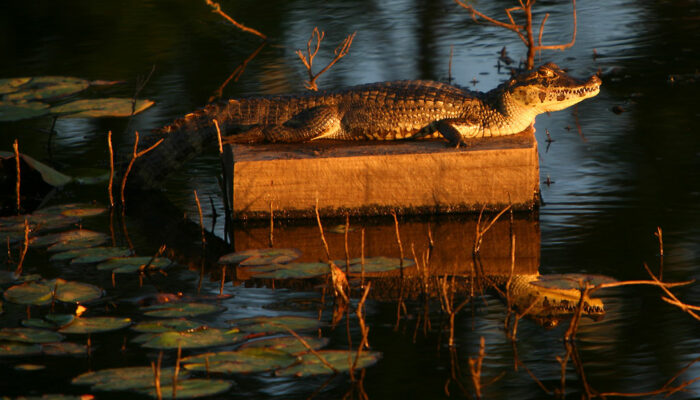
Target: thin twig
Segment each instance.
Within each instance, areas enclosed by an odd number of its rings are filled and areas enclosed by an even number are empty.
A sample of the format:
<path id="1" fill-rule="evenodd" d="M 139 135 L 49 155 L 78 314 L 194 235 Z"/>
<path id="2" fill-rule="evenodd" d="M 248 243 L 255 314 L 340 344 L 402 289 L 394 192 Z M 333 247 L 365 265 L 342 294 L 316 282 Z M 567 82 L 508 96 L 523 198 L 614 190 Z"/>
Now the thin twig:
<path id="1" fill-rule="evenodd" d="M 108 133 L 108 139 L 107 137 L 109 153 L 110 171 L 108 186 L 108 193 L 110 208 L 114 207 L 113 187 L 114 173 L 114 155 L 112 143 L 112 132 L 111 129 Z"/>
<path id="2" fill-rule="evenodd" d="M 217 13 L 226 19 L 239 29 L 246 32 L 253 34 L 263 39 L 267 39 L 267 36 L 260 32 L 252 28 L 246 26 L 236 21 L 232 18 L 222 11 L 220 5 L 210 0 L 205 0 L 206 4 L 212 8 L 212 12 Z"/>
<path id="3" fill-rule="evenodd" d="M 23 245 L 17 267 L 15 271 L 15 276 L 18 277 L 20 276 L 22 272 L 23 264 L 28 248 L 29 236 L 28 238 L 29 232 L 29 227 L 27 219 L 25 217 L 24 222 L 24 232 Z"/>
<path id="4" fill-rule="evenodd" d="M 315 74 L 312 71 L 313 60 L 318 53 L 321 43 L 326 33 L 318 30 L 315 26 L 307 43 L 307 51 L 305 56 L 302 50 L 297 49 L 296 53 L 306 68 L 310 80 L 306 82 L 306 88 L 313 91 L 317 91 L 318 87 L 316 83 L 317 79 L 343 57 L 347 54 L 356 34 L 356 31 L 346 37 L 334 51 L 335 56 L 325 67 Z M 312 42 L 315 42 L 314 50 L 312 52 Z"/>
<path id="5" fill-rule="evenodd" d="M 158 141 L 148 148 L 139 152 L 137 151 L 138 147 L 139 137 L 138 131 L 135 131 L 135 138 L 132 158 L 129 163 L 122 179 L 121 188 L 121 204 L 124 209 L 126 205 L 125 200 L 125 190 L 128 176 L 136 160 L 137 159 L 142 156 L 154 149 L 163 142 L 163 138 L 159 139 Z"/>
<path id="6" fill-rule="evenodd" d="M 198 213 L 201 231 L 201 237 L 202 245 L 206 245 L 205 231 L 203 223 L 203 217 L 201 205 L 200 201 L 198 197 L 197 191 L 196 189 L 192 192 L 194 192 L 195 201 L 197 206 Z"/>
<path id="7" fill-rule="evenodd" d="M 272 323 L 272 325 L 276 325 L 281 327 L 288 331 L 292 335 L 308 350 L 313 354 L 327 367 L 337 374 L 339 371 L 331 364 L 320 354 L 312 347 L 299 335 L 294 331 L 288 327 L 282 324 Z"/>
<path id="8" fill-rule="evenodd" d="M 16 207 L 17 215 L 21 215 L 21 208 L 20 185 L 21 180 L 20 167 L 20 156 L 18 148 L 18 141 L 16 138 L 13 143 L 13 149 L 15 154 L 16 166 Z"/>

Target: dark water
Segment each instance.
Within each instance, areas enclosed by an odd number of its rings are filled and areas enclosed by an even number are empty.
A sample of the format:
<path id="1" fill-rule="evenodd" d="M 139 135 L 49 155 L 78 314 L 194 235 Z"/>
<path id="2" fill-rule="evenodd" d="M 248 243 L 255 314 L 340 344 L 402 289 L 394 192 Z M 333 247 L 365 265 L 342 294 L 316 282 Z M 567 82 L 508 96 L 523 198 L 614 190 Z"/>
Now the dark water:
<path id="1" fill-rule="evenodd" d="M 576 46 L 566 51 L 544 52 L 536 62 L 552 61 L 583 77 L 601 70 L 604 78 L 601 94 L 571 110 L 540 116 L 536 125 L 540 154 L 543 205 L 537 216 L 525 218 L 535 236 L 529 239 L 541 274 L 581 272 L 606 275 L 618 279 L 648 279 L 643 262 L 657 270 L 659 263 L 656 226 L 663 228 L 665 280 L 700 279 L 700 112 L 698 108 L 698 78 L 668 82 L 669 75 L 693 76 L 700 68 L 700 6 L 694 1 L 644 2 L 617 0 L 603 2 L 579 1 Z M 0 2 L 0 77 L 63 75 L 127 81 L 100 93 L 131 98 L 138 81 L 156 69 L 139 96 L 155 100 L 157 105 L 127 123 L 125 119 L 58 119 L 51 145 L 47 146 L 50 118 L 0 124 L 0 150 L 9 150 L 16 137 L 22 151 L 70 173 L 107 166 L 106 132 L 112 130 L 119 151 L 130 151 L 133 129 L 145 133 L 203 105 L 235 68 L 261 43 L 256 37 L 235 30 L 200 1 L 48 2 Z M 524 57 L 524 48 L 512 32 L 472 23 L 468 15 L 451 1 L 228 1 L 221 4 L 230 15 L 268 35 L 271 40 L 248 66 L 241 79 L 223 89 L 224 97 L 304 91 L 305 70 L 293 51 L 304 46 L 314 25 L 328 33 L 319 61 L 330 59 L 335 43 L 357 30 L 350 53 L 318 82 L 327 89 L 375 81 L 401 79 L 447 79 L 451 45 L 453 49 L 452 72 L 455 83 L 488 91 L 508 76 L 496 68 L 497 54 L 505 44 L 512 58 Z M 522 367 L 514 369 L 514 348 L 504 333 L 505 306 L 495 296 L 471 304 L 457 316 L 454 364 L 443 334 L 438 333 L 439 311 L 432 332 L 415 334 L 418 303 L 395 332 L 396 302 L 370 301 L 367 312 L 371 347 L 384 353 L 383 359 L 365 373 L 364 390 L 370 399 L 468 397 L 473 394 L 468 358 L 477 356 L 480 336 L 487 345 L 481 381 L 498 380 L 483 388 L 483 398 L 542 398 L 548 396 Z M 567 364 L 567 398 L 586 396 L 585 381 L 597 392 L 649 392 L 660 388 L 689 362 L 700 356 L 700 322 L 662 301 L 658 289 L 629 287 L 602 293 L 608 313 L 602 321 L 583 320 L 575 345 L 583 370 Z M 178 241 L 184 253 L 200 241 L 196 230 L 167 235 L 152 228 L 180 218 L 182 212 L 196 216 L 193 188 L 206 200 L 211 196 L 221 216 L 217 155 L 202 154 L 169 180 L 166 197 L 182 211 L 163 214 L 159 209 L 129 217 L 130 232 L 137 248 L 149 255 L 162 243 L 159 234 Z M 0 394 L 81 393 L 68 379 L 90 368 L 145 364 L 158 355 L 135 348 L 123 353 L 107 350 L 121 345 L 122 336 L 106 336 L 91 359 L 43 360 L 49 367 L 37 373 L 12 371 L 13 362 L 3 361 Z M 567 354 L 562 336 L 567 324 L 548 331 L 527 319 L 519 324 L 516 356 L 549 389 L 560 388 L 561 366 L 555 358 Z M 287 379 L 251 376 L 235 379 L 239 386 L 224 397 L 307 398 L 320 388 L 315 398 L 340 398 L 353 388 L 345 376 L 323 387 L 324 379 Z M 276 313 L 265 306 L 301 295 L 296 290 L 226 286 L 226 291 L 235 295 L 225 315 L 210 318 L 212 324 L 236 317 Z M 535 20 L 550 12 L 545 32 L 545 43 L 567 42 L 571 34 L 571 5 L 566 2 L 539 1 Z M 472 220 L 455 223 L 440 218 L 430 226 L 449 226 L 434 240 L 465 256 L 452 258 L 466 262 L 473 240 L 455 235 L 454 229 L 471 232 Z M 392 221 L 359 222 L 384 233 L 372 255 L 394 255 Z M 106 200 L 103 188 L 75 188 L 61 192 L 56 200 Z M 169 283 L 176 289 L 196 291 L 197 276 L 182 274 Z M 695 284 L 675 292 L 687 303 L 700 304 L 700 286 Z M 479 9 L 498 17 L 510 2 L 480 2 Z M 334 348 L 347 347 L 345 328 L 328 332 Z M 700 377 L 700 363 L 681 372 L 676 384 Z M 700 386 L 696 381 L 673 398 L 698 398 Z M 279 227 L 279 240 L 294 244 L 295 226 Z M 244 230 L 239 234 L 265 246 L 265 235 Z M 204 292 L 218 292 L 217 281 L 203 284 Z M 107 219 L 98 219 L 92 228 L 107 231 Z M 211 226 L 211 209 L 205 200 L 205 226 Z M 37 253 L 32 261 L 46 264 L 46 256 Z M 221 238 L 223 230 L 220 220 L 213 231 Z M 359 340 L 357 325 L 352 325 L 354 344 Z M 6 314 L 22 316 L 5 303 Z M 450 384 L 451 365 L 459 368 Z M 625 110 L 620 115 L 611 111 L 616 105 Z M 134 296 L 126 286 L 120 296 Z M 548 146 L 545 131 L 555 140 Z"/>

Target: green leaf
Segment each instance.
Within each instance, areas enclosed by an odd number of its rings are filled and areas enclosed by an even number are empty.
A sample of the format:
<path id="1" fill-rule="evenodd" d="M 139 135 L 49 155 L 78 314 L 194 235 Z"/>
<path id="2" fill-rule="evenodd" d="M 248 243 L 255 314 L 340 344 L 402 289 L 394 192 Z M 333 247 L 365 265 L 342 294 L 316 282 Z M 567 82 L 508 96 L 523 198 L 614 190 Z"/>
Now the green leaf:
<path id="1" fill-rule="evenodd" d="M 150 100 L 136 100 L 136 104 L 132 104 L 132 99 L 126 98 L 103 98 L 101 99 L 86 99 L 73 101 L 69 103 L 56 106 L 50 108 L 50 113 L 60 115 L 64 118 L 86 118 L 109 117 L 127 117 L 132 115 L 132 105 L 133 107 L 133 114 L 137 114 L 152 106 L 154 102 Z"/>
<path id="2" fill-rule="evenodd" d="M 129 255 L 131 253 L 130 249 L 122 247 L 101 247 L 83 248 L 74 249 L 52 255 L 49 261 L 55 261 L 72 260 L 70 264 L 82 264 L 100 262 L 115 257 L 120 257 Z"/>
<path id="3" fill-rule="evenodd" d="M 71 323 L 59 329 L 59 332 L 66 333 L 83 334 L 112 331 L 124 328 L 131 324 L 131 318 L 109 317 L 80 317 L 74 319 Z"/>
<path id="4" fill-rule="evenodd" d="M 63 340 L 64 336 L 58 333 L 44 329 L 30 328 L 2 328 L 0 331 L 0 341 L 11 341 L 29 343 L 42 343 L 55 342 Z"/>
<path id="5" fill-rule="evenodd" d="M 71 382 L 76 385 L 91 385 L 93 390 L 108 391 L 127 390 L 150 387 L 154 385 L 154 377 L 152 368 L 150 367 L 130 367 L 106 369 L 84 373 L 74 378 Z M 174 368 L 162 368 L 160 372 L 160 380 L 162 384 L 172 382 L 174 372 Z M 185 378 L 188 376 L 188 371 L 181 371 L 177 376 Z"/>
<path id="6" fill-rule="evenodd" d="M 42 349 L 41 345 L 37 344 L 33 344 L 20 342 L 0 342 L 0 358 L 5 357 L 26 356 L 40 354 Z"/>
<path id="7" fill-rule="evenodd" d="M 147 265 L 151 261 L 152 257 L 117 257 L 98 264 L 96 268 L 99 270 L 110 270 L 116 273 L 133 273 L 138 271 L 143 266 Z M 155 258 L 148 267 L 148 270 L 163 269 L 171 265 L 172 261 L 166 258 Z"/>
<path id="8" fill-rule="evenodd" d="M 264 279 L 307 279 L 325 275 L 330 273 L 330 269 L 329 264 L 317 262 L 308 262 L 306 263 L 275 264 L 262 266 L 239 267 L 238 271 L 239 275 L 250 274 L 253 278 Z"/>
<path id="9" fill-rule="evenodd" d="M 254 249 L 237 252 L 224 255 L 218 260 L 219 264 L 234 264 L 239 263 L 246 266 L 262 265 L 288 262 L 297 258 L 302 254 L 298 249 L 286 249 L 268 248 L 266 249 Z"/>
<path id="10" fill-rule="evenodd" d="M 288 332 L 287 328 L 296 331 L 319 329 L 323 324 L 315 318 L 296 316 L 276 316 L 274 317 L 255 317 L 226 321 L 242 331 L 252 333 L 275 333 L 279 332 L 286 333 Z"/>
<path id="11" fill-rule="evenodd" d="M 187 399 L 211 396 L 229 391 L 233 384 L 229 381 L 210 379 L 189 379 L 178 381 L 176 395 L 177 399 Z M 173 398 L 173 391 L 172 384 L 168 386 L 161 386 L 161 394 L 163 399 L 168 399 Z M 143 389 L 138 391 L 157 399 L 157 394 L 155 388 Z"/>
<path id="12" fill-rule="evenodd" d="M 85 203 L 70 203 L 64 204 L 56 205 L 40 209 L 34 212 L 35 215 L 61 215 L 69 217 L 85 218 L 102 214 L 106 212 L 108 208 Z"/>
<path id="13" fill-rule="evenodd" d="M 20 158 L 24 164 L 19 167 L 26 170 L 30 169 L 39 173 L 43 181 L 52 186 L 57 187 L 63 186 L 71 182 L 73 178 L 57 171 L 48 165 L 44 164 L 25 154 L 20 153 Z M 6 159 L 15 157 L 13 153 L 5 152 L 0 152 L 0 158 Z"/>
<path id="14" fill-rule="evenodd" d="M 14 121 L 39 117 L 49 113 L 49 105 L 38 101 L 18 103 L 10 102 L 0 101 L 0 122 Z"/>
<path id="15" fill-rule="evenodd" d="M 21 321 L 22 325 L 26 327 L 49 329 L 57 329 L 70 323 L 74 319 L 74 315 L 70 314 L 48 314 L 42 318 L 33 318 Z"/>
<path id="16" fill-rule="evenodd" d="M 335 372 L 327 366 L 314 354 L 309 352 L 300 356 L 300 363 L 291 366 L 286 368 L 275 371 L 275 376 L 294 376 L 298 377 L 315 375 L 332 374 Z M 329 364 L 335 368 L 338 372 L 346 372 L 350 370 L 351 366 L 355 359 L 357 352 L 344 350 L 321 350 L 316 352 Z M 362 353 L 357 362 L 356 369 L 361 369 L 375 364 L 380 358 L 382 354 L 378 352 L 368 351 Z"/>
<path id="17" fill-rule="evenodd" d="M 158 349 L 176 349 L 179 347 L 183 349 L 208 347 L 233 344 L 241 341 L 248 335 L 233 331 L 215 328 L 209 328 L 200 330 L 181 332 L 164 332 L 155 334 L 141 345 L 144 347 Z"/>
<path id="18" fill-rule="evenodd" d="M 31 238 L 30 246 L 47 246 L 55 244 L 62 243 L 68 248 L 56 250 L 54 251 L 64 251 L 79 247 L 93 247 L 91 246 L 76 246 L 79 244 L 97 243 L 92 245 L 95 246 L 105 243 L 110 238 L 106 234 L 85 229 L 78 229 Z M 70 246 L 74 243 L 75 247 Z"/>
<path id="19" fill-rule="evenodd" d="M 185 369 L 196 371 L 204 371 L 229 374 L 238 373 L 253 373 L 269 371 L 289 366 L 296 361 L 296 358 L 289 353 L 271 348 L 248 348 L 240 350 L 210 353 L 184 358 L 181 360 Z"/>
<path id="20" fill-rule="evenodd" d="M 88 355 L 87 345 L 69 342 L 60 342 L 58 343 L 46 343 L 42 344 L 42 354 L 50 356 L 84 356 Z"/>
<path id="21" fill-rule="evenodd" d="M 89 86 L 89 81 L 79 78 L 59 76 L 44 76 L 40 77 L 32 77 L 20 86 L 16 86 L 14 91 L 3 96 L 3 99 L 7 101 L 22 101 L 55 99 L 79 92 L 85 89 Z"/>
<path id="22" fill-rule="evenodd" d="M 143 332 L 158 333 L 170 331 L 183 331 L 195 329 L 202 327 L 203 324 L 185 319 L 178 318 L 176 319 L 167 319 L 152 321 L 142 321 L 132 326 L 131 329 L 137 332 Z"/>
<path id="23" fill-rule="evenodd" d="M 166 303 L 145 307 L 141 309 L 145 315 L 153 317 L 166 318 L 189 317 L 218 312 L 225 310 L 225 307 L 213 304 L 205 303 Z"/>
<path id="24" fill-rule="evenodd" d="M 238 349 L 255 348 L 266 348 L 280 350 L 292 354 L 304 353 L 304 352 L 308 351 L 307 347 L 303 344 L 295 336 L 279 336 L 246 342 Z M 326 346 L 329 342 L 329 338 L 322 338 L 311 336 L 300 336 L 312 349 L 317 350 Z"/>
<path id="25" fill-rule="evenodd" d="M 18 90 L 32 79 L 29 77 L 21 77 L 19 78 L 10 78 L 0 79 L 0 94 L 4 94 L 16 92 Z"/>
<path id="26" fill-rule="evenodd" d="M 58 278 L 54 280 L 44 280 L 28 282 L 10 287 L 4 294 L 5 299 L 14 303 L 32 305 L 42 305 L 49 304 L 53 299 L 64 302 L 87 302 L 98 298 L 102 296 L 102 290 L 94 285 L 72 281 L 68 281 Z"/>

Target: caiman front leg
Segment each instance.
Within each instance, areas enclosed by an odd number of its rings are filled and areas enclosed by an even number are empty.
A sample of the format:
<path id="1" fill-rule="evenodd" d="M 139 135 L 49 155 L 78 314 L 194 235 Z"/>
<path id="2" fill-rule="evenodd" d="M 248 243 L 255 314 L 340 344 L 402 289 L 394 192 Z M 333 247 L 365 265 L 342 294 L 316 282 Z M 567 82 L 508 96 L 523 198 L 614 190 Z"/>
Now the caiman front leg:
<path id="1" fill-rule="evenodd" d="M 226 137 L 225 142 L 230 143 L 297 143 L 334 135 L 341 129 L 340 118 L 337 111 L 334 107 L 326 106 L 319 106 L 307 109 L 297 114 L 290 119 L 281 124 L 272 124 L 256 125 L 241 133 Z"/>
<path id="2" fill-rule="evenodd" d="M 467 145 L 466 139 L 477 137 L 482 129 L 481 125 L 468 119 L 460 118 L 449 118 L 445 119 L 439 120 L 430 123 L 411 138 L 418 138 L 431 135 L 435 132 L 437 132 L 444 138 L 449 141 L 451 145 L 458 147 L 462 144 Z"/>

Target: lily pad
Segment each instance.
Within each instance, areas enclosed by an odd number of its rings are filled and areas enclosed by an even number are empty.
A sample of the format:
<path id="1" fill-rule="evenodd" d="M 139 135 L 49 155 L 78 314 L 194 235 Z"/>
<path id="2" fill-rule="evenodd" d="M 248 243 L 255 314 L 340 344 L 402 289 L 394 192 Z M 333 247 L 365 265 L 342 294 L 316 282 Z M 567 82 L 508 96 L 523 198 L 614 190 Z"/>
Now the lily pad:
<path id="1" fill-rule="evenodd" d="M 365 258 L 364 268 L 365 274 L 388 272 L 401 269 L 400 258 L 392 258 L 379 256 L 377 257 Z M 362 274 L 362 260 L 359 258 L 350 259 L 350 274 Z M 403 259 L 403 269 L 415 265 L 415 261 L 408 259 Z M 345 271 L 346 260 L 334 260 L 335 264 L 338 265 L 341 270 Z"/>
<path id="2" fill-rule="evenodd" d="M 31 80 L 31 77 L 22 77 L 18 78 L 6 78 L 0 79 L 0 94 L 4 94 L 11 93 L 18 91 L 20 88 Z"/>
<path id="3" fill-rule="evenodd" d="M 14 366 L 14 369 L 20 371 L 24 371 L 28 372 L 42 370 L 46 368 L 46 366 L 45 365 L 35 364 L 18 364 Z"/>
<path id="4" fill-rule="evenodd" d="M 94 285 L 72 281 L 67 281 L 59 278 L 52 280 L 44 280 L 28 282 L 10 287 L 4 294 L 5 299 L 14 303 L 32 305 L 43 305 L 48 304 L 53 300 L 76 303 L 77 302 L 85 302 L 96 299 L 102 296 L 102 290 Z"/>
<path id="5" fill-rule="evenodd" d="M 50 356 L 78 356 L 87 355 L 88 350 L 86 344 L 81 344 L 70 342 L 59 342 L 57 343 L 46 343 L 42 344 L 42 354 Z"/>
<path id="6" fill-rule="evenodd" d="M 91 385 L 93 390 L 111 391 L 120 390 L 127 390 L 150 387 L 154 385 L 154 377 L 152 368 L 150 367 L 130 367 L 106 369 L 84 373 L 73 379 L 72 383 L 78 385 Z M 162 368 L 160 372 L 160 379 L 161 383 L 171 383 L 174 375 L 174 368 Z M 188 376 L 188 371 L 181 371 L 177 376 L 185 378 Z"/>
<path id="7" fill-rule="evenodd" d="M 614 278 L 602 275 L 595 275 L 573 273 L 569 274 L 559 274 L 541 275 L 535 280 L 529 283 L 538 286 L 553 289 L 583 289 L 586 283 L 594 286 L 599 284 L 606 283 L 617 282 Z"/>
<path id="8" fill-rule="evenodd" d="M 72 322 L 75 316 L 71 314 L 49 314 L 41 318 L 33 318 L 22 321 L 22 325 L 26 327 L 49 329 L 57 329 L 68 324 Z"/>
<path id="9" fill-rule="evenodd" d="M 202 327 L 203 324 L 185 319 L 181 318 L 175 319 L 167 319 L 152 321 L 142 321 L 132 326 L 131 329 L 137 332 L 143 332 L 158 333 L 170 331 L 183 331 L 190 330 Z"/>
<path id="10" fill-rule="evenodd" d="M 45 115 L 49 113 L 49 105 L 42 102 L 36 101 L 16 103 L 14 102 L 0 101 L 0 122 L 13 121 L 38 117 Z"/>
<path id="11" fill-rule="evenodd" d="M 11 287 L 4 292 L 4 298 L 8 301 L 20 304 L 33 305 L 42 305 L 49 304 L 52 300 L 54 287 L 49 286 L 46 282 L 28 282 L 17 285 Z"/>
<path id="12" fill-rule="evenodd" d="M 20 167 L 21 170 L 33 170 L 39 173 L 43 181 L 52 186 L 59 187 L 67 184 L 71 182 L 73 178 L 57 171 L 53 168 L 25 154 L 20 153 L 20 157 L 22 164 Z M 6 152 L 0 152 L 0 158 L 4 159 L 13 158 L 15 157 L 14 153 Z"/>
<path id="13" fill-rule="evenodd" d="M 184 332 L 164 332 L 155 334 L 148 340 L 142 344 L 143 347 L 159 349 L 176 349 L 179 347 L 184 349 L 195 348 L 199 348 L 233 344 L 244 340 L 247 335 L 236 331 L 213 328 L 204 329 Z"/>
<path id="14" fill-rule="evenodd" d="M 281 336 L 246 342 L 239 349 L 254 348 L 266 348 L 280 350 L 292 354 L 304 353 L 309 349 L 301 343 L 295 336 Z M 312 349 L 317 350 L 326 346 L 329 342 L 328 338 L 308 336 L 301 336 L 304 340 Z"/>
<path id="15" fill-rule="evenodd" d="M 302 254 L 298 249 L 286 249 L 268 248 L 266 249 L 254 249 L 237 252 L 224 255 L 218 260 L 219 264 L 234 264 L 238 263 L 245 266 L 265 265 L 269 264 L 284 263 L 291 261 L 297 258 Z"/>
<path id="16" fill-rule="evenodd" d="M 59 76 L 43 76 L 39 77 L 34 77 L 30 78 L 21 85 L 15 86 L 13 91 L 4 95 L 3 99 L 7 101 L 51 100 L 79 92 L 89 87 L 89 81 L 79 78 Z"/>
<path id="17" fill-rule="evenodd" d="M 24 229 L 24 221 L 26 219 L 30 229 L 30 235 L 34 234 L 39 231 L 43 231 L 48 230 L 62 228 L 75 224 L 80 221 L 76 218 L 60 215 L 29 214 L 25 215 L 4 217 L 0 218 L 0 232 L 8 231 L 11 232 L 20 232 L 23 237 Z"/>
<path id="18" fill-rule="evenodd" d="M 205 303 L 165 303 L 141 308 L 145 315 L 152 317 L 167 318 L 190 317 L 224 311 L 225 307 L 213 304 Z"/>
<path id="19" fill-rule="evenodd" d="M 66 204 L 56 205 L 37 210 L 33 213 L 36 215 L 61 215 L 69 217 L 75 217 L 82 218 L 94 216 L 102 214 L 108 210 L 104 207 L 96 206 L 91 204 L 81 203 L 70 203 Z"/>
<path id="20" fill-rule="evenodd" d="M 138 99 L 134 104 L 130 98 L 102 98 L 100 99 L 85 99 L 73 101 L 69 103 L 56 106 L 50 108 L 50 113 L 60 115 L 64 118 L 85 118 L 108 117 L 127 117 L 133 114 L 137 114 L 152 106 L 154 102 L 150 100 Z"/>
<path id="21" fill-rule="evenodd" d="M 273 317 L 254 317 L 227 321 L 231 324 L 242 331 L 252 333 L 276 333 L 280 332 L 284 333 L 288 332 L 287 328 L 294 331 L 311 330 L 317 329 L 323 325 L 320 321 L 315 318 L 296 316 L 277 316 Z"/>
<path id="22" fill-rule="evenodd" d="M 0 342 L 0 358 L 4 357 L 25 356 L 40 354 L 42 350 L 41 345 L 37 344 L 30 343 L 16 342 Z"/>
<path id="23" fill-rule="evenodd" d="M 270 348 L 251 348 L 242 349 L 242 350 L 203 354 L 182 359 L 183 367 L 192 371 L 203 371 L 229 374 L 238 373 L 252 373 L 269 371 L 289 366 L 296 361 L 296 357 L 286 352 Z"/>
<path id="24" fill-rule="evenodd" d="M 325 275 L 330 273 L 330 269 L 327 263 L 313 262 L 306 263 L 275 264 L 262 266 L 248 267 L 244 267 L 246 271 L 254 278 L 265 279 L 307 279 Z M 239 267 L 239 274 L 243 271 Z"/>
<path id="25" fill-rule="evenodd" d="M 211 396 L 229 391 L 233 385 L 230 381 L 211 379 L 201 379 L 190 379 L 179 381 L 177 383 L 176 397 L 179 399 L 185 399 Z M 170 384 L 169 386 L 161 386 L 161 392 L 162 398 L 166 399 L 173 398 L 173 388 Z M 149 389 L 142 389 L 138 391 L 157 399 L 157 394 L 154 387 Z"/>
<path id="26" fill-rule="evenodd" d="M 131 318 L 113 317 L 104 317 L 80 317 L 76 318 L 69 324 L 59 329 L 59 332 L 65 333 L 84 334 L 111 331 L 121 329 L 130 325 L 131 323 Z"/>
<path id="27" fill-rule="evenodd" d="M 67 245 L 66 248 L 56 248 L 52 251 L 64 251 L 79 247 L 91 247 L 100 245 L 106 242 L 109 238 L 109 236 L 103 233 L 85 229 L 78 229 L 31 238 L 30 246 L 48 246 L 63 243 Z"/>
<path id="28" fill-rule="evenodd" d="M 63 340 L 64 336 L 58 333 L 44 329 L 30 328 L 2 328 L 0 331 L 0 341 L 11 341 L 27 343 L 42 343 L 57 342 Z"/>
<path id="29" fill-rule="evenodd" d="M 151 261 L 152 257 L 117 257 L 108 260 L 97 265 L 97 270 L 111 270 L 115 273 L 133 273 L 139 271 L 141 267 L 146 265 L 150 262 L 147 269 L 163 269 L 172 264 L 172 261 L 166 258 L 156 258 Z"/>
<path id="30" fill-rule="evenodd" d="M 131 253 L 130 249 L 122 247 L 107 247 L 99 246 L 97 247 L 72 249 L 64 252 L 54 254 L 50 257 L 50 261 L 55 261 L 72 260 L 70 264 L 93 263 L 104 261 L 116 257 L 120 257 L 128 255 Z"/>
<path id="31" fill-rule="evenodd" d="M 314 354 L 310 352 L 299 356 L 300 362 L 284 369 L 276 370 L 275 376 L 294 376 L 298 377 L 315 375 L 332 374 L 335 372 L 327 366 Z M 326 362 L 334 367 L 338 372 L 346 372 L 350 370 L 357 354 L 355 351 L 339 350 L 321 350 L 317 352 Z M 362 353 L 357 362 L 356 369 L 361 369 L 375 364 L 380 358 L 382 354 L 378 352 L 368 351 Z"/>

